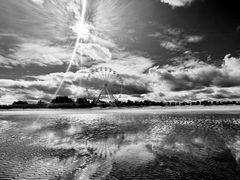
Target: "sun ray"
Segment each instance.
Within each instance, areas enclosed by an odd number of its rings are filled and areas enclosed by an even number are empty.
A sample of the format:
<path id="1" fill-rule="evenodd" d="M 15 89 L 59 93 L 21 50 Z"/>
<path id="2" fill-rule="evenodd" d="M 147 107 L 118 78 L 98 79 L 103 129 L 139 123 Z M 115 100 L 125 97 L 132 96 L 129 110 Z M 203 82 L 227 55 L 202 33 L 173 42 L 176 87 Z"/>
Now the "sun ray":
<path id="1" fill-rule="evenodd" d="M 79 46 L 80 46 L 80 66 L 81 66 L 83 50 L 82 46 L 79 45 L 84 42 L 84 39 L 89 36 L 90 32 L 90 28 L 91 26 L 85 23 L 85 19 L 87 6 L 87 1 L 85 0 L 81 0 L 82 6 L 82 10 L 81 14 L 80 21 L 75 24 L 75 26 L 71 27 L 70 28 L 77 34 L 77 38 L 73 52 L 68 66 L 60 83 L 57 89 L 54 94 L 54 97 L 56 97 L 60 90 L 63 85 L 64 82 L 66 78 L 67 73 L 70 71 L 72 64 L 74 60 Z"/>

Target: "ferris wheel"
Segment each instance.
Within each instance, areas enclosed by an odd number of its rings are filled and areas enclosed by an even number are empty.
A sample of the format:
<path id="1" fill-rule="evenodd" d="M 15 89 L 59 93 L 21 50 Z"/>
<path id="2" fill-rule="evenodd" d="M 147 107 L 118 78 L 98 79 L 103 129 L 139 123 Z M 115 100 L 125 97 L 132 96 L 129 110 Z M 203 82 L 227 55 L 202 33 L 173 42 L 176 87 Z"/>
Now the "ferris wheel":
<path id="1" fill-rule="evenodd" d="M 120 75 L 114 70 L 110 68 L 106 67 L 101 67 L 93 69 L 92 69 L 88 75 L 87 79 L 87 83 L 89 84 L 86 89 L 88 96 L 88 98 L 94 100 L 95 102 L 96 103 L 102 100 L 105 101 L 112 102 L 116 102 L 120 97 L 121 99 L 122 91 L 123 81 Z"/>

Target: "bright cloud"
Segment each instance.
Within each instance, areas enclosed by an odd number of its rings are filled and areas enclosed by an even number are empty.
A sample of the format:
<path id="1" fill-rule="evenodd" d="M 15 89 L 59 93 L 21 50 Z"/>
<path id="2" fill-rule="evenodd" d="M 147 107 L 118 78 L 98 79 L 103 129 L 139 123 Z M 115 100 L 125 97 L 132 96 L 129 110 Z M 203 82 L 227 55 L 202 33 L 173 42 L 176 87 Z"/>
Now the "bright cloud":
<path id="1" fill-rule="evenodd" d="M 200 42 L 203 38 L 202 36 L 194 35 L 190 35 L 186 37 L 186 41 L 190 43 L 196 43 Z"/>
<path id="2" fill-rule="evenodd" d="M 37 4 L 41 4 L 41 6 L 44 2 L 44 0 L 30 0 Z"/>
<path id="3" fill-rule="evenodd" d="M 153 91 L 159 94 L 161 92 L 172 98 L 181 97 L 189 98 L 193 99 L 202 98 L 212 97 L 213 98 L 235 98 L 239 96 L 239 94 L 235 89 L 235 91 L 228 89 L 233 87 L 240 90 L 240 74 L 238 69 L 240 68 L 240 58 L 230 57 L 230 55 L 226 55 L 223 61 L 223 66 L 219 67 L 202 62 L 198 61 L 189 61 L 184 63 L 177 66 L 172 66 L 166 65 L 162 67 L 154 67 L 149 70 L 150 76 L 153 81 L 152 88 L 153 86 Z M 225 89 L 225 91 L 220 91 L 220 89 Z M 207 92 L 205 88 L 209 88 Z M 203 97 L 199 97 L 200 94 Z"/>
<path id="4" fill-rule="evenodd" d="M 95 66 L 97 67 L 104 66 L 102 67 L 107 67 L 111 68 L 115 70 L 121 74 L 131 75 L 140 76 L 149 68 L 152 66 L 153 66 L 153 61 L 150 59 L 139 55 L 135 55 L 127 52 L 118 52 L 113 54 L 113 60 L 106 63 L 101 63 Z"/>
<path id="5" fill-rule="evenodd" d="M 120 73 L 124 82 L 124 91 L 125 97 L 136 99 L 167 100 L 176 100 L 180 101 L 185 100 L 214 99 L 235 99 L 240 97 L 240 75 L 239 71 L 240 65 L 240 59 L 226 55 L 221 66 L 219 67 L 199 61 L 192 60 L 176 66 L 165 65 L 165 66 L 152 67 L 153 63 L 149 60 L 135 56 L 126 56 L 125 61 L 115 60 L 97 65 L 98 66 L 113 66 L 115 70 Z M 0 79 L 1 88 L 1 99 L 6 99 L 4 102 L 13 100 L 15 98 L 22 99 L 26 98 L 35 101 L 39 99 L 50 100 L 53 94 L 62 80 L 64 73 L 61 72 L 44 75 L 27 77 L 26 79 L 13 80 L 5 79 Z M 65 74 L 65 81 L 58 95 L 67 95 L 74 98 L 87 95 L 86 87 L 99 88 L 102 87 L 97 87 L 100 81 L 96 79 L 90 82 L 87 82 L 87 77 L 90 71 L 87 67 L 86 69 L 81 69 L 75 73 L 69 72 Z M 9 92 L 7 97 L 3 92 Z M 149 73 L 144 72 L 149 68 Z"/>
<path id="6" fill-rule="evenodd" d="M 166 3 L 174 7 L 180 7 L 185 6 L 190 4 L 195 0 L 160 0 L 161 2 Z"/>
<path id="7" fill-rule="evenodd" d="M 170 51 L 177 51 L 181 49 L 182 49 L 181 44 L 180 43 L 176 43 L 168 41 L 164 41 L 160 43 L 160 46 Z"/>
<path id="8" fill-rule="evenodd" d="M 53 65 L 62 65 L 65 63 L 69 62 L 69 60 L 71 56 L 71 50 L 58 46 L 53 46 L 49 44 L 51 43 L 44 41 L 38 41 L 34 42 L 22 42 L 17 49 L 13 50 L 12 54 L 7 55 L 6 57 L 0 56 L 0 66 L 4 67 L 9 68 L 16 66 L 22 66 L 22 67 L 30 65 L 46 66 Z"/>
<path id="9" fill-rule="evenodd" d="M 88 43 L 81 43 L 79 46 L 78 53 L 83 55 L 87 56 L 92 59 L 102 61 L 110 61 L 112 57 L 112 55 L 108 48 L 103 47 L 98 44 Z"/>

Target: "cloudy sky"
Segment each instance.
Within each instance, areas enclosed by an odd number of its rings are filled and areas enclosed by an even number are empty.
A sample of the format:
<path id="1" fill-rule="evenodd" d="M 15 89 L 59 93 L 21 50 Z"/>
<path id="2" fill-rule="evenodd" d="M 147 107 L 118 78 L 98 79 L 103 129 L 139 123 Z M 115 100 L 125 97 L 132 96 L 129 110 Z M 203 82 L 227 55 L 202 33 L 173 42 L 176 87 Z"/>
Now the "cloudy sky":
<path id="1" fill-rule="evenodd" d="M 78 35 L 72 30 L 80 20 L 83 8 L 81 0 L 0 0 L 0 104 L 8 104 L 16 100 L 22 100 L 35 101 L 40 99 L 47 100 L 52 99 L 58 88 L 57 95 L 67 95 L 73 98 L 87 96 L 86 84 L 88 74 L 92 68 L 106 67 L 111 68 L 120 74 L 123 81 L 122 99 L 176 100 L 190 100 L 215 99 L 219 100 L 240 99 L 240 15 L 236 0 L 221 1 L 217 0 L 87 0 L 87 4 L 84 25 L 77 30 L 85 34 L 83 40 L 78 45 L 70 70 L 66 72 L 70 62 Z M 88 89 L 98 89 L 92 80 L 92 84 L 88 85 Z M 60 89 L 59 86 L 63 78 L 65 79 Z"/>

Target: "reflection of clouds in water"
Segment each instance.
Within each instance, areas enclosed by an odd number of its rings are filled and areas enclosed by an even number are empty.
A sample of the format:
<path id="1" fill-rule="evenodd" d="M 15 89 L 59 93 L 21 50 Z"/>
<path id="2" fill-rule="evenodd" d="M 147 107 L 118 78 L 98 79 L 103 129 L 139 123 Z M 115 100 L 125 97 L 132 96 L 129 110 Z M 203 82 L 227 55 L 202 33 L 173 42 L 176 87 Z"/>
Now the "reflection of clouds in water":
<path id="1" fill-rule="evenodd" d="M 63 137 L 59 136 L 56 132 L 52 131 L 44 131 L 39 134 L 37 139 L 33 140 L 35 141 L 30 144 L 32 145 L 41 146 L 43 147 L 57 149 L 73 149 L 78 150 L 82 149 L 86 147 L 84 143 L 82 142 L 75 141 L 70 138 L 72 137 Z"/>
<path id="2" fill-rule="evenodd" d="M 29 179 L 49 179 L 56 178 L 56 175 L 65 173 L 73 169 L 75 160 L 72 158 L 70 158 L 65 161 L 61 161 L 57 158 L 44 158 L 46 159 L 33 158 L 28 164 L 28 165 L 23 172 L 22 172 L 18 175 L 20 179 L 24 179 L 27 177 L 29 177 Z"/>
<path id="3" fill-rule="evenodd" d="M 70 177 L 76 177 L 76 179 L 101 179 L 101 177 L 110 176 L 109 173 L 115 171 L 116 177 L 123 172 L 132 173 L 141 173 L 139 169 L 144 168 L 152 169 L 156 168 L 155 172 L 161 174 L 167 166 L 172 167 L 177 167 L 177 165 L 188 170 L 192 164 L 199 162 L 204 162 L 210 159 L 215 169 L 220 168 L 215 163 L 215 159 L 210 158 L 215 157 L 219 158 L 222 153 L 226 153 L 230 158 L 223 159 L 222 162 L 232 164 L 230 151 L 227 151 L 229 147 L 239 160 L 240 155 L 240 140 L 239 136 L 226 146 L 224 137 L 221 133 L 230 134 L 228 130 L 230 126 L 225 127 L 221 120 L 214 121 L 210 118 L 204 120 L 200 118 L 182 116 L 154 115 L 141 116 L 139 115 L 110 115 L 102 113 L 97 119 L 98 114 L 67 114 L 56 116 L 49 118 L 46 116 L 35 122 L 25 121 L 30 123 L 21 124 L 21 129 L 25 124 L 24 131 L 32 140 L 29 147 L 38 147 L 42 148 L 50 154 L 42 156 L 41 159 L 35 158 L 29 162 L 25 172 L 22 176 L 33 173 L 35 168 L 40 170 L 35 173 L 50 172 L 48 177 L 52 177 L 50 171 L 66 179 Z M 0 126 L 8 128 L 8 122 L 0 122 Z M 237 131 L 233 131 L 230 138 L 235 137 Z M 238 124 L 235 120 L 232 124 Z M 181 173 L 179 169 L 173 169 L 177 171 Z M 196 162 L 191 162 L 193 158 Z M 54 170 L 59 167 L 59 171 Z M 75 176 L 66 176 L 70 174 Z"/>
<path id="4" fill-rule="evenodd" d="M 105 124 L 101 126 L 103 131 L 106 133 L 105 136 L 92 136 L 96 130 L 94 126 L 94 128 L 88 128 L 80 126 L 74 125 L 76 123 L 69 125 L 65 125 L 62 129 L 58 127 L 54 130 L 53 126 L 47 127 L 46 125 L 42 130 L 37 129 L 38 139 L 34 141 L 33 145 L 42 146 L 47 148 L 58 149 L 75 149 L 75 157 L 81 154 L 88 154 L 88 156 L 96 157 L 98 160 L 94 162 L 88 163 L 85 169 L 77 171 L 74 175 L 80 179 L 89 179 L 93 176 L 99 177 L 107 175 L 110 171 L 112 167 L 111 164 L 112 164 L 111 159 L 113 159 L 118 162 L 122 160 L 126 163 L 128 162 L 129 164 L 133 163 L 137 166 L 150 161 L 154 159 L 154 155 L 147 150 L 145 142 L 143 145 L 142 141 L 149 139 L 147 134 L 140 131 L 135 133 L 135 128 L 130 128 L 130 132 L 126 133 L 119 134 L 112 130 L 117 127 L 115 127 L 110 124 Z M 92 138 L 81 139 L 85 137 L 81 134 L 83 134 Z M 102 128 L 105 126 L 108 126 L 108 128 Z M 66 159 L 72 158 L 71 156 Z M 61 130 L 61 133 L 57 132 Z M 100 170 L 98 169 L 104 168 L 104 169 Z M 108 162 L 108 165 L 105 163 Z"/>
<path id="5" fill-rule="evenodd" d="M 71 114 L 61 115 L 60 119 L 65 119 L 69 121 L 70 122 L 72 123 L 70 124 L 77 124 L 82 123 L 87 124 L 91 124 L 99 122 L 99 120 L 100 120 L 106 116 L 105 114 L 100 114 L 94 113 L 94 112 L 93 110 L 92 114 Z"/>
<path id="6" fill-rule="evenodd" d="M 106 177 L 110 172 L 112 168 L 112 162 L 110 161 L 97 161 L 99 162 L 95 162 L 89 165 L 85 168 L 83 170 L 79 170 L 75 175 L 76 179 L 79 180 L 85 180 L 96 179 L 100 179 Z"/>
<path id="7" fill-rule="evenodd" d="M 7 121 L 3 120 L 1 121 L 0 122 L 0 133 L 2 133 L 6 131 L 11 128 L 12 125 L 16 123 L 14 123 Z"/>
<path id="8" fill-rule="evenodd" d="M 66 130 L 65 131 L 66 135 L 74 135 L 74 134 L 82 132 L 82 126 L 76 125 L 70 125 L 70 127 Z"/>
<path id="9" fill-rule="evenodd" d="M 175 152 L 189 152 L 186 147 L 184 143 L 174 142 L 176 143 L 171 144 L 167 144 L 163 145 L 163 147 L 162 148 L 166 150 L 169 150 Z"/>
<path id="10" fill-rule="evenodd" d="M 132 166 L 136 166 L 153 161 L 155 159 L 155 155 L 147 149 L 146 144 L 144 143 L 139 143 L 137 144 L 132 144 L 122 147 L 122 148 L 114 157 L 114 161 L 128 163 L 126 164 L 131 164 Z"/>
<path id="11" fill-rule="evenodd" d="M 44 125 L 41 123 L 37 121 L 34 121 L 32 124 L 28 125 L 24 128 L 26 131 L 32 131 L 41 130 L 39 129 L 43 128 Z"/>
<path id="12" fill-rule="evenodd" d="M 206 158 L 218 154 L 227 150 L 227 147 L 224 141 L 218 133 L 207 128 L 202 127 L 192 126 L 175 125 L 173 129 L 166 135 L 162 137 L 161 142 L 157 144 L 153 147 L 158 153 L 170 154 L 177 153 L 187 153 L 192 156 L 195 156 L 201 158 Z"/>
<path id="13" fill-rule="evenodd" d="M 200 158 L 206 157 L 222 151 L 226 148 L 223 141 L 213 132 L 205 128 L 194 126 L 194 121 L 189 121 L 179 120 L 158 122 L 158 124 L 154 123 L 149 133 L 138 131 L 134 128 L 126 129 L 123 134 L 118 134 L 122 131 L 113 131 L 113 128 L 117 128 L 112 124 L 106 123 L 100 124 L 105 121 L 102 119 L 93 121 L 92 128 L 88 127 L 88 124 L 83 125 L 77 125 L 77 118 L 73 123 L 69 124 L 62 129 L 58 129 L 58 131 L 62 130 L 61 133 L 53 131 L 41 131 L 39 141 L 35 143 L 46 147 L 58 149 L 64 148 L 65 149 L 74 149 L 80 153 L 83 152 L 87 152 L 100 158 L 107 159 L 111 158 L 126 161 L 128 160 L 140 164 L 149 160 L 153 160 L 154 155 L 147 150 L 145 146 L 146 144 L 150 144 L 154 152 L 158 154 L 167 155 L 177 153 L 187 153 Z M 96 128 L 100 128 L 105 135 L 94 135 L 94 133 L 98 133 L 98 131 L 95 132 Z M 118 128 L 126 128 L 118 123 Z M 86 139 L 81 139 L 85 136 Z M 115 135 L 110 133 L 117 133 Z M 92 137 L 90 139 L 86 136 Z M 75 137 L 80 137 L 80 139 Z"/>
<path id="14" fill-rule="evenodd" d="M 203 144 L 204 143 L 202 138 L 200 137 L 196 137 L 198 138 L 194 138 L 193 137 L 192 142 L 198 144 Z"/>
<path id="15" fill-rule="evenodd" d="M 236 161 L 238 161 L 239 164 L 240 162 L 240 136 L 236 136 L 235 141 L 230 143 L 228 143 L 228 146 L 231 150 L 234 155 L 235 155 Z"/>
<path id="16" fill-rule="evenodd" d="M 9 121 L 1 120 L 0 123 L 0 143 L 8 141 L 13 138 L 15 137 L 13 135 L 10 139 L 6 133 L 9 131 L 10 131 L 16 127 L 17 123 L 16 123 Z M 19 137 L 20 139 L 20 136 Z"/>

